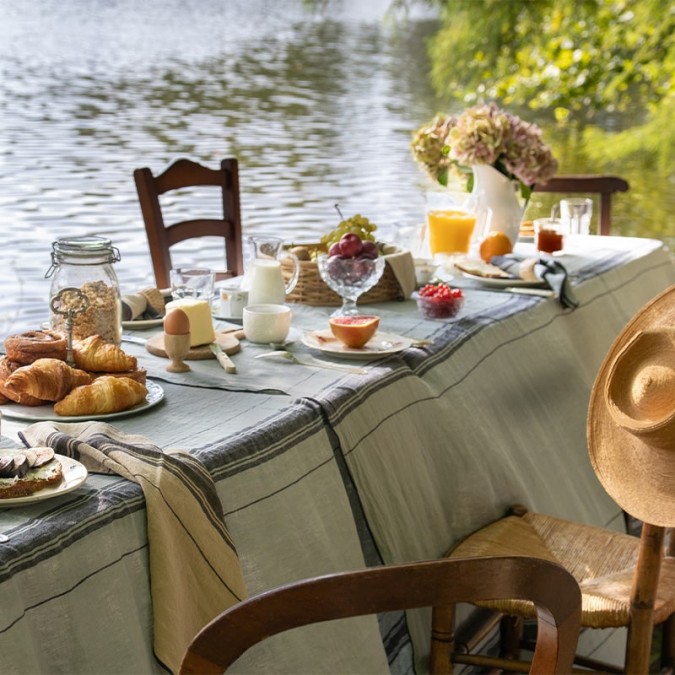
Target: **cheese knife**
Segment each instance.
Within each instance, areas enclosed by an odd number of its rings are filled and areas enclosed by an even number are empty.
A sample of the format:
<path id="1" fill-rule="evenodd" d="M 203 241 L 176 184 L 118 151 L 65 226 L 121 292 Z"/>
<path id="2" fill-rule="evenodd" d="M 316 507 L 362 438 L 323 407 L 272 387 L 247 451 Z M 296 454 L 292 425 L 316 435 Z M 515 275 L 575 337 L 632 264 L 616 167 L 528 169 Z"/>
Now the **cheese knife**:
<path id="1" fill-rule="evenodd" d="M 232 361 L 222 348 L 221 346 L 216 343 L 211 343 L 210 348 L 212 352 L 215 356 L 217 360 L 224 370 L 229 373 L 235 373 L 237 372 L 235 364 Z"/>

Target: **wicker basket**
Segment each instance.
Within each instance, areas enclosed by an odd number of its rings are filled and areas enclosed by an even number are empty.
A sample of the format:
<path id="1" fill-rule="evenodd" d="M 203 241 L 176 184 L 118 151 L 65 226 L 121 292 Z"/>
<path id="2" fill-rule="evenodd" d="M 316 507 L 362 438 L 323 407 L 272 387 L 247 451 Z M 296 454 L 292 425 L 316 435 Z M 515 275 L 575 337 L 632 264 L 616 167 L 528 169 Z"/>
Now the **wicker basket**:
<path id="1" fill-rule="evenodd" d="M 299 260 L 300 271 L 297 283 L 293 291 L 286 296 L 286 302 L 303 304 L 313 306 L 339 306 L 343 303 L 341 297 L 327 286 L 321 277 L 316 262 Z M 359 298 L 358 303 L 364 304 L 406 299 L 404 293 L 387 259 L 396 255 L 409 254 L 401 250 L 396 250 L 384 256 L 387 263 L 381 278 L 376 285 Z M 294 268 L 288 258 L 284 258 L 281 262 L 283 275 L 286 282 L 290 279 Z M 310 249 L 316 249 L 325 252 L 326 248 L 321 244 L 303 244 Z"/>

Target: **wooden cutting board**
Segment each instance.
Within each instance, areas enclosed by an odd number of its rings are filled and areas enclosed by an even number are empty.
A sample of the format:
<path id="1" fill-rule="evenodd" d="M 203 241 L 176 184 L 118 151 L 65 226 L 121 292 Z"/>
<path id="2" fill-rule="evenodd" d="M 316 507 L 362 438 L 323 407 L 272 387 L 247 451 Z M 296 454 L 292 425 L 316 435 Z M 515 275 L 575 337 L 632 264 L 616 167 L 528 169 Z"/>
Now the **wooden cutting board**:
<path id="1" fill-rule="evenodd" d="M 240 328 L 236 330 L 227 332 L 216 332 L 216 337 L 215 342 L 220 345 L 224 352 L 229 355 L 239 352 L 241 348 L 239 340 L 245 336 Z M 164 333 L 161 332 L 148 339 L 146 343 L 146 348 L 149 353 L 165 358 L 169 358 L 166 352 L 164 344 Z M 216 359 L 208 344 L 190 348 L 185 360 L 197 360 Z"/>

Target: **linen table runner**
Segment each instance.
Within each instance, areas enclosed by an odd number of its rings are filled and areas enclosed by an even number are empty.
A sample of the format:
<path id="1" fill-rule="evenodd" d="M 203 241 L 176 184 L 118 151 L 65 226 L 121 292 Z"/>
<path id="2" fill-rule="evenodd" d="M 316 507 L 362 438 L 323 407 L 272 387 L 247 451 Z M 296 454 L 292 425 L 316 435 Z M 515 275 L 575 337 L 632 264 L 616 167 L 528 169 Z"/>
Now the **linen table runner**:
<path id="1" fill-rule="evenodd" d="M 111 426 L 100 422 L 70 423 L 40 422 L 29 427 L 19 434 L 27 447 L 50 446 L 58 453 L 78 460 L 92 472 L 117 474 L 140 485 L 146 500 L 150 574 L 154 624 L 154 650 L 159 660 L 176 673 L 188 643 L 201 628 L 218 614 L 247 595 L 239 559 L 223 519 L 222 507 L 211 476 L 199 460 L 182 451 L 164 451 L 142 436 L 125 434 Z"/>

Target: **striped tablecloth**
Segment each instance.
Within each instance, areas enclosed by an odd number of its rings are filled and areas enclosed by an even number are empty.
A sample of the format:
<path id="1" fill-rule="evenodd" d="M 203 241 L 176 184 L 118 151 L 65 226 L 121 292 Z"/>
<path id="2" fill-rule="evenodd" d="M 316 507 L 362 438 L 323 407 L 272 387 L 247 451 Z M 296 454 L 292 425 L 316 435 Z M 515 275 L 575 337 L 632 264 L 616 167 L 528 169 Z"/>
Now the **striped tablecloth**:
<path id="1" fill-rule="evenodd" d="M 421 320 L 413 301 L 368 306 L 381 316 L 382 329 L 432 342 L 368 364 L 367 375 L 349 375 L 279 362 L 252 360 L 262 348 L 246 345 L 233 357 L 243 378 L 235 384 L 211 361 L 191 387 L 162 375 L 165 400 L 145 413 L 113 420 L 119 431 L 143 435 L 162 449 L 185 449 L 204 464 L 213 478 L 250 593 L 310 575 L 441 555 L 458 537 L 496 517 L 513 501 L 556 515 L 620 528 L 620 512 L 595 480 L 586 453 L 585 412 L 593 377 L 612 339 L 640 306 L 675 280 L 672 258 L 656 241 L 591 236 L 578 251 L 560 258 L 571 273 L 580 307 L 570 313 L 551 300 L 485 290 L 465 280 L 466 302 L 462 314 L 448 323 Z M 145 502 L 139 486 L 120 477 L 91 474 L 84 485 L 69 495 L 0 511 L 0 532 L 9 538 L 0 545 L 0 673 L 163 673 L 154 655 Z M 275 638 L 240 663 L 240 672 L 289 672 L 386 672 L 425 671 L 426 612 L 377 622 L 373 617 L 311 628 L 311 639 L 299 631 Z M 324 327 L 331 308 L 294 307 L 295 330 Z M 10 444 L 26 423 L 3 419 L 3 440 Z M 136 352 L 152 374 L 159 364 L 139 346 Z M 299 341 L 290 348 L 307 353 Z"/>

